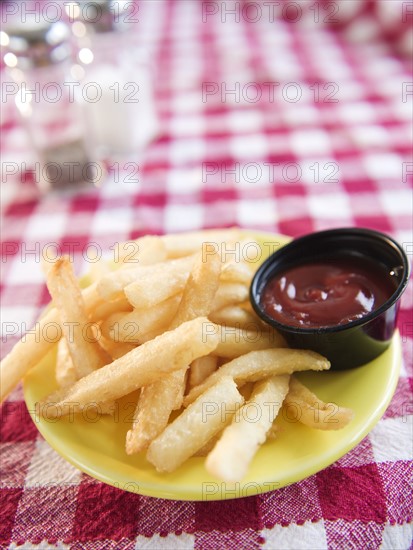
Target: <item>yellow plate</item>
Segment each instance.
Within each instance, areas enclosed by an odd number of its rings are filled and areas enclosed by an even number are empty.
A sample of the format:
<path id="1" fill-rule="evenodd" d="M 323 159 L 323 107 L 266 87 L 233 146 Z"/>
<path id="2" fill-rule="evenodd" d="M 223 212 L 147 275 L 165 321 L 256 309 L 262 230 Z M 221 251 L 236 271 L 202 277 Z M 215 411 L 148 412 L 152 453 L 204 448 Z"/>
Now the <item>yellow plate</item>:
<path id="1" fill-rule="evenodd" d="M 389 349 L 372 362 L 356 369 L 338 372 L 302 373 L 300 377 L 321 399 L 354 409 L 354 420 L 345 428 L 336 432 L 311 429 L 295 421 L 293 410 L 288 411 L 278 420 L 282 429 L 275 440 L 266 442 L 254 458 L 247 477 L 240 483 L 226 484 L 211 477 L 204 468 L 204 458 L 191 458 L 175 472 L 170 474 L 159 474 L 146 460 L 143 454 L 128 457 L 124 450 L 125 435 L 130 426 L 135 403 L 130 394 L 118 402 L 114 418 L 107 416 L 96 416 L 91 409 L 81 414 L 52 421 L 47 419 L 47 410 L 43 409 L 41 416 L 35 413 L 35 403 L 56 389 L 54 375 L 55 351 L 51 353 L 28 374 L 24 382 L 25 401 L 35 424 L 48 443 L 60 454 L 75 466 L 98 480 L 127 491 L 162 498 L 184 500 L 218 500 L 242 497 L 266 492 L 301 480 L 327 467 L 353 448 L 365 437 L 382 416 L 396 388 L 401 361 L 401 337 L 396 333 Z M 263 258 L 272 251 L 268 241 L 285 245 L 288 237 L 251 234 L 263 245 Z M 252 248 L 248 254 L 252 260 Z"/>

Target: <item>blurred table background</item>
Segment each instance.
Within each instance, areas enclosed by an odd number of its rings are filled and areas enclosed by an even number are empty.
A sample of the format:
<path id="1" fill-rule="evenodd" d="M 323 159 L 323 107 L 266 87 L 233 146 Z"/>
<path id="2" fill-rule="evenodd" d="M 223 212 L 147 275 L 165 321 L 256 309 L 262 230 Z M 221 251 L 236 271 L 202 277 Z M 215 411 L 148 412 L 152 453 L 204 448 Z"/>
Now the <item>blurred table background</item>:
<path id="1" fill-rule="evenodd" d="M 2 214 L 2 328 L 13 322 L 22 330 L 30 327 L 49 300 L 39 262 L 43 248 L 53 242 L 63 252 L 73 253 L 77 272 L 88 270 L 88 246 L 93 243 L 106 252 L 116 243 L 144 235 L 218 227 L 237 226 L 280 233 L 295 237 L 316 230 L 346 226 L 366 227 L 386 232 L 401 242 L 411 261 L 413 250 L 412 219 L 412 44 L 410 32 L 413 2 L 390 1 L 308 2 L 214 2 L 162 0 L 135 3 L 137 18 L 131 25 L 133 48 L 146 50 L 154 76 L 155 103 L 159 119 L 159 133 L 144 150 L 121 160 L 106 159 L 107 174 L 98 187 L 92 184 L 42 195 L 37 190 L 33 156 L 12 96 L 3 95 L 1 148 L 2 164 L 1 200 Z M 325 470 L 301 482 L 264 495 L 225 502 L 174 502 L 126 493 L 93 480 L 65 462 L 43 440 L 25 412 L 21 388 L 16 389 L 2 408 L 0 541 L 3 548 L 154 548 L 212 548 L 337 549 L 379 548 L 407 550 L 412 547 L 412 411 L 412 344 L 413 332 L 411 283 L 403 297 L 399 321 L 404 357 L 398 389 L 382 420 L 353 451 Z M 3 335 L 3 357 L 19 336 Z"/>

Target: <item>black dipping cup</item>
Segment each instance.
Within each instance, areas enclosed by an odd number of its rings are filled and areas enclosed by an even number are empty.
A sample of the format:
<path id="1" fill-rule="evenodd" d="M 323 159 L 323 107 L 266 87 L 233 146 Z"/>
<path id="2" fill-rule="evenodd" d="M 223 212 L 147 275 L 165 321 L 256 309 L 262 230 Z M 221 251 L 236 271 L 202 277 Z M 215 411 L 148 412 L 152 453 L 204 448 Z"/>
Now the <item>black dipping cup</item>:
<path id="1" fill-rule="evenodd" d="M 330 360 L 332 371 L 352 368 L 365 364 L 380 355 L 389 346 L 396 327 L 401 296 L 407 285 L 409 277 L 409 265 L 407 257 L 401 246 L 389 236 L 369 229 L 343 228 L 318 232 L 296 239 L 271 255 L 258 269 L 252 281 L 250 289 L 250 300 L 255 311 L 261 319 L 279 331 L 284 337 L 290 347 L 317 351 Z M 390 298 L 378 308 L 362 318 L 343 324 L 328 327 L 302 328 L 282 324 L 268 315 L 261 305 L 261 295 L 267 283 L 279 272 L 303 264 L 321 260 L 326 261 L 344 257 L 363 258 L 394 274 L 396 288 Z"/>

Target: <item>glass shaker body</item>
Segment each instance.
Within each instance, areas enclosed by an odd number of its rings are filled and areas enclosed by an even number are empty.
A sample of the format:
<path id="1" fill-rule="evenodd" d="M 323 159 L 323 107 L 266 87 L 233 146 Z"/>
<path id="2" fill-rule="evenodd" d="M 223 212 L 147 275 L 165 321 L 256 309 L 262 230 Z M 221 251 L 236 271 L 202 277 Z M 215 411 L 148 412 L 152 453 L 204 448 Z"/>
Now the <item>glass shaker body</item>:
<path id="1" fill-rule="evenodd" d="M 130 44 L 131 37 L 129 32 L 111 31 L 92 35 L 83 40 L 78 54 L 85 73 L 82 83 L 82 94 L 91 140 L 96 146 L 96 155 L 100 158 L 114 158 L 128 156 L 139 157 L 146 146 L 157 134 L 158 126 L 153 94 L 151 72 L 147 63 Z"/>
<path id="2" fill-rule="evenodd" d="M 26 72 L 16 99 L 16 103 L 25 124 L 32 145 L 37 154 L 40 164 L 39 183 L 42 189 L 60 188 L 85 181 L 93 177 L 89 173 L 94 167 L 91 162 L 85 137 L 85 130 L 80 106 L 75 98 L 75 89 L 80 84 L 68 78 L 70 67 L 67 62 L 57 65 L 33 69 Z"/>
<path id="3" fill-rule="evenodd" d="M 29 137 L 31 145 L 36 155 L 35 180 L 42 190 L 59 189 L 90 180 L 96 183 L 96 170 L 100 166 L 90 162 L 89 146 L 85 137 L 85 127 L 80 106 L 76 100 L 75 91 L 80 84 L 71 75 L 72 61 L 70 57 L 69 31 L 65 32 L 64 25 L 57 23 L 8 30 L 10 37 L 10 48 L 4 59 L 11 77 L 18 86 L 15 102 Z"/>

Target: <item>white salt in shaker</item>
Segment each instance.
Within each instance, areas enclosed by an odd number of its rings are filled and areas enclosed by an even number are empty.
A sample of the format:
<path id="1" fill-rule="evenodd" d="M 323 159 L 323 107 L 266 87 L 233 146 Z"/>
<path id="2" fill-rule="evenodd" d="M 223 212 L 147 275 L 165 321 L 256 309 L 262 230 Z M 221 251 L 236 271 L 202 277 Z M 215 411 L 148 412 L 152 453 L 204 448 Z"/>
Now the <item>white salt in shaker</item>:
<path id="1" fill-rule="evenodd" d="M 100 158 L 112 159 L 132 155 L 138 159 L 147 145 L 158 133 L 158 123 L 153 94 L 151 71 L 143 52 L 133 46 L 133 19 L 125 13 L 120 13 L 111 0 L 87 0 L 87 2 L 79 2 L 79 19 L 71 26 L 77 39 L 79 64 L 83 70 L 83 77 L 81 83 L 81 94 L 91 139 L 96 145 L 95 154 Z"/>

